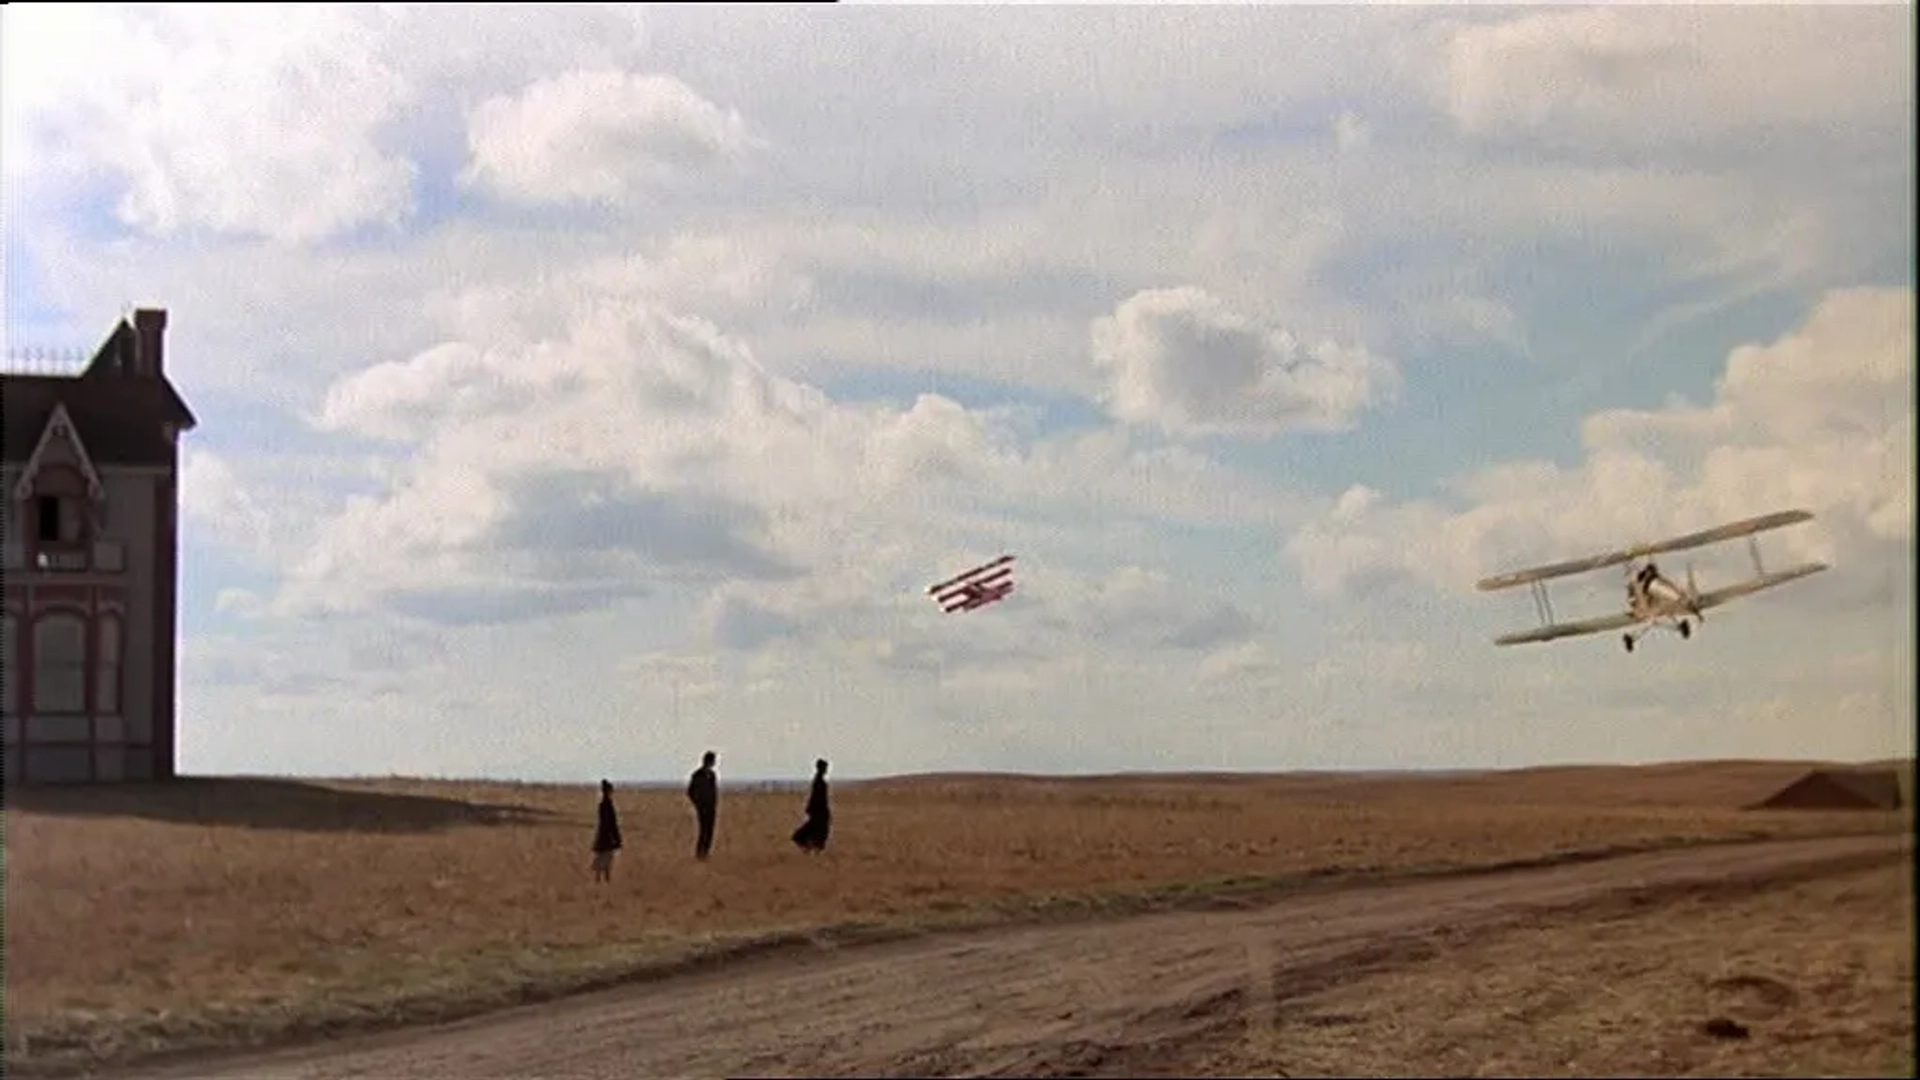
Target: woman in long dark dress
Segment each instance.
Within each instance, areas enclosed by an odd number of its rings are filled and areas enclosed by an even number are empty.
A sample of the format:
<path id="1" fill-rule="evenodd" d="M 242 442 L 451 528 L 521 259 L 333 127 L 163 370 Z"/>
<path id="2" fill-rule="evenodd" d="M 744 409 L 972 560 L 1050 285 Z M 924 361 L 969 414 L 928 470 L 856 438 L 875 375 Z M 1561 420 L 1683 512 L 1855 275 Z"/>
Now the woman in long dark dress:
<path id="1" fill-rule="evenodd" d="M 828 762 L 824 759 L 817 759 L 809 795 L 805 808 L 806 819 L 792 834 L 792 840 L 797 847 L 810 853 L 817 853 L 825 849 L 830 832 L 831 815 L 826 777 Z"/>
<path id="2" fill-rule="evenodd" d="M 601 783 L 601 798 L 598 806 L 597 823 L 592 846 L 593 856 L 592 868 L 596 882 L 610 882 L 614 854 L 624 845 L 612 796 L 612 784 L 604 778 Z"/>

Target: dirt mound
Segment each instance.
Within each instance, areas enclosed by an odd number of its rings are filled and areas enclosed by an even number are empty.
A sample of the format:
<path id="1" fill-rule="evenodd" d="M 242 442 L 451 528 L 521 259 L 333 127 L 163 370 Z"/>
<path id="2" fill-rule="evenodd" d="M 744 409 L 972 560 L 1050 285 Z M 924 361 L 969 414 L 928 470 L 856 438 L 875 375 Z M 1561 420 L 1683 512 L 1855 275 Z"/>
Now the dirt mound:
<path id="1" fill-rule="evenodd" d="M 1898 772 L 1891 769 L 1819 769 L 1808 772 L 1755 805 L 1751 809 L 1851 810 L 1897 810 L 1904 804 Z"/>

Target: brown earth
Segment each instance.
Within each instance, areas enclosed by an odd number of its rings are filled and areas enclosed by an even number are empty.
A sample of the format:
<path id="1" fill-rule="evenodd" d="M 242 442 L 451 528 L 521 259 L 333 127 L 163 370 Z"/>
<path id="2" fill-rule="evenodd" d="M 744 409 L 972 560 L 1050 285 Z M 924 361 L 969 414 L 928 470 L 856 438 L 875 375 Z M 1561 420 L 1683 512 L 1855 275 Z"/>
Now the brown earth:
<path id="1" fill-rule="evenodd" d="M 1910 837 L 1859 836 L 1715 846 L 1521 870 L 1309 892 L 1253 908 L 1137 916 L 1082 925 L 983 930 L 868 947 L 788 949 L 716 970 L 427 1029 L 352 1039 L 312 1049 L 137 1073 L 144 1080 L 191 1076 L 217 1080 L 315 1080 L 339 1077 L 542 1077 L 548 1080 L 610 1080 L 627 1077 L 910 1075 L 1043 1076 L 1630 1074 L 1873 1075 L 1912 1066 Z M 1904 947 L 1886 949 L 1889 927 Z"/>
<path id="2" fill-rule="evenodd" d="M 1226 1040 L 1180 1052 L 1192 1075 L 1271 1075 L 1277 1063 L 1291 1076 L 1402 1076 L 1426 1074 L 1496 1076 L 1915 1076 L 1913 868 L 1909 863 L 1846 871 L 1814 880 L 1710 886 L 1681 893 L 1664 905 L 1609 901 L 1465 945 L 1435 942 L 1425 959 L 1349 979 L 1285 1003 L 1278 1038 L 1260 1055 L 1244 1040 Z"/>
<path id="3" fill-rule="evenodd" d="M 7 1070 L 21 1076 L 181 1049 L 259 1045 L 460 1016 L 632 980 L 800 936 L 846 942 L 938 929 L 1189 907 L 1226 893 L 1245 900 L 1330 884 L 1715 841 L 1852 832 L 1910 833 L 1910 813 L 1742 812 L 1818 762 L 1715 762 L 1633 768 L 1571 767 L 1447 777 L 1282 776 L 924 777 L 835 785 L 835 837 L 823 858 L 803 858 L 786 843 L 805 792 L 724 786 L 718 845 L 711 863 L 692 860 L 692 816 L 678 790 L 622 790 L 617 797 L 627 838 L 611 889 L 592 886 L 586 864 L 595 795 L 591 788 L 402 780 L 319 782 L 235 778 L 93 790 L 8 790 L 5 826 Z"/>

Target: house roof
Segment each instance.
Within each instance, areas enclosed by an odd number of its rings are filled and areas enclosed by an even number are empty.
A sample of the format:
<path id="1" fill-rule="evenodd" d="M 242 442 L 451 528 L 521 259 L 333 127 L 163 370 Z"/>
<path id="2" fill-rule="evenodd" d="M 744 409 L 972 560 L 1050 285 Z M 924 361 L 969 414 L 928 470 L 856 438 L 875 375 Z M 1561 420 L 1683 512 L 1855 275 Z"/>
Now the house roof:
<path id="1" fill-rule="evenodd" d="M 5 423 L 0 429 L 0 455 L 9 465 L 28 461 L 57 405 L 64 405 L 93 463 L 104 465 L 164 465 L 172 460 L 174 444 L 164 429 L 169 424 L 186 431 L 197 425 L 197 419 L 165 376 L 138 374 L 133 365 L 134 329 L 123 319 L 100 347 L 87 368 L 78 376 L 0 374 L 0 412 Z"/>

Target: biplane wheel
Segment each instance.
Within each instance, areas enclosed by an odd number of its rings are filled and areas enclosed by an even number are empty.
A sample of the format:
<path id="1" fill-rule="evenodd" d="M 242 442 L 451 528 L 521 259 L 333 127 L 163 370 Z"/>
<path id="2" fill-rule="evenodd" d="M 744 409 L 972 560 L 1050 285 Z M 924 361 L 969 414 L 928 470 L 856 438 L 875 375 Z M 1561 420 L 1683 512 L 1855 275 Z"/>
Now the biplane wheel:
<path id="1" fill-rule="evenodd" d="M 1631 653 L 1634 648 L 1634 640 L 1631 634 L 1623 635 L 1623 644 L 1626 652 Z"/>
<path id="2" fill-rule="evenodd" d="M 1683 640 L 1690 638 L 1690 633 L 1691 627 L 1688 621 L 1683 619 L 1679 623 L 1679 631 Z"/>

